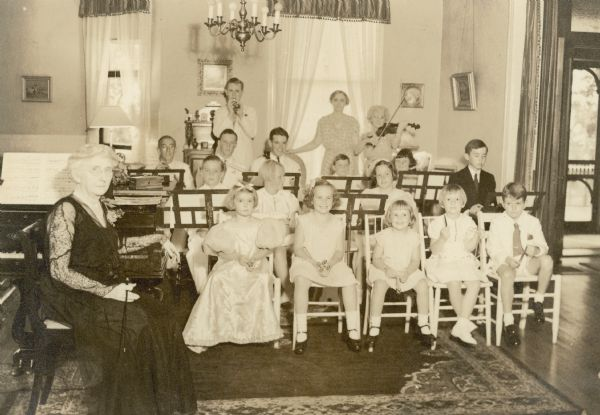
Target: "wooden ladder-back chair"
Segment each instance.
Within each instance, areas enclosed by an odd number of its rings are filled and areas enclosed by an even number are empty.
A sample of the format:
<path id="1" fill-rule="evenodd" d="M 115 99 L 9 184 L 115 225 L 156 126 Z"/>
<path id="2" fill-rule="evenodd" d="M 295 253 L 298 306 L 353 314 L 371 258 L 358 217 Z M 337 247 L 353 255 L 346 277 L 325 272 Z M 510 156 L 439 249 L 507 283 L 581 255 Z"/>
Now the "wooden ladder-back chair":
<path id="1" fill-rule="evenodd" d="M 346 244 L 345 251 L 347 264 L 352 267 L 351 261 L 352 241 L 352 231 L 362 230 L 364 217 L 366 214 L 377 215 L 383 214 L 387 196 L 383 195 L 365 195 L 357 193 L 340 194 L 340 204 L 344 209 L 332 209 L 331 213 L 335 215 L 339 215 L 341 221 L 344 221 L 345 229 L 345 240 Z M 308 306 L 307 318 L 318 317 L 336 317 L 338 322 L 338 333 L 342 333 L 343 325 L 343 318 L 345 315 L 343 308 L 341 298 L 336 301 L 309 301 Z M 292 350 L 296 343 L 297 324 L 295 311 L 294 313 L 293 326 Z M 310 311 L 310 306 L 334 307 L 336 311 Z M 369 201 L 373 206 L 364 207 L 364 201 Z M 321 286 L 313 283 L 310 288 L 321 288 Z M 357 284 L 357 302 L 360 290 Z"/>
<path id="2" fill-rule="evenodd" d="M 300 188 L 300 173 L 284 173 L 284 184 L 283 189 L 291 192 L 294 196 L 298 197 Z M 242 172 L 242 180 L 249 183 L 252 183 L 254 188 L 258 190 L 263 187 L 262 181 L 258 176 L 258 172 Z"/>
<path id="3" fill-rule="evenodd" d="M 451 172 L 434 171 L 399 171 L 396 187 L 412 194 L 419 211 L 424 215 L 432 215 L 434 206 L 436 205 L 439 191 L 448 183 Z"/>
<path id="4" fill-rule="evenodd" d="M 478 300 L 473 310 L 475 313 L 470 316 L 470 320 L 477 322 L 482 322 L 485 324 L 486 342 L 487 347 L 491 345 L 491 290 L 492 284 L 487 278 L 486 266 L 487 260 L 485 242 L 485 238 L 480 238 L 477 253 L 479 258 L 481 277 L 480 294 L 482 290 L 484 295 L 479 295 Z M 431 328 L 434 335 L 437 336 L 438 327 L 440 322 L 452 321 L 453 322 L 458 320 L 451 305 L 448 300 L 442 298 L 442 291 L 447 288 L 447 284 L 431 280 L 428 275 L 429 284 L 430 316 Z M 430 238 L 427 231 L 428 226 L 435 217 L 419 215 L 418 226 L 418 230 L 421 237 L 421 261 L 423 265 L 431 253 L 430 248 Z M 483 225 L 480 221 L 478 225 L 478 231 L 481 236 L 483 233 Z M 442 315 L 442 312 L 447 313 L 451 315 Z"/>
<path id="5" fill-rule="evenodd" d="M 21 296 L 21 300 L 13 325 L 13 336 L 30 336 L 30 348 L 21 348 L 15 352 L 13 358 L 17 364 L 30 361 L 33 369 L 34 377 L 31 395 L 27 411 L 28 415 L 34 415 L 39 404 L 45 404 L 53 384 L 58 357 L 63 350 L 74 347 L 72 328 L 66 323 L 44 318 L 41 313 L 41 296 L 39 284 L 41 278 L 49 278 L 44 253 L 45 221 L 39 220 L 23 229 L 17 233 L 24 256 L 26 270 L 22 280 L 18 284 Z M 32 333 L 26 335 L 25 326 L 27 322 Z"/>
<path id="6" fill-rule="evenodd" d="M 412 305 L 413 303 L 411 295 L 407 293 L 402 293 L 405 301 L 384 301 L 383 306 L 384 310 L 381 314 L 382 318 L 405 318 L 405 333 L 409 333 L 410 323 L 410 318 L 417 316 L 417 313 L 412 312 Z M 364 224 L 364 231 L 365 235 L 364 242 L 364 250 L 366 269 L 366 279 L 368 279 L 372 257 L 372 236 L 384 229 L 383 225 L 384 215 L 379 216 L 365 215 Z M 363 334 L 366 335 L 369 329 L 368 325 L 370 314 L 371 297 L 372 289 L 367 283 L 367 288 L 363 321 Z M 385 312 L 386 307 L 391 307 L 404 309 L 404 311 Z M 422 270 L 423 264 L 420 265 Z"/>
<path id="7" fill-rule="evenodd" d="M 536 290 L 531 287 L 538 282 L 538 276 L 519 272 L 516 276 L 514 282 L 515 290 L 513 298 L 513 305 L 512 314 L 520 316 L 519 327 L 521 330 L 525 330 L 528 314 L 533 314 L 533 310 L 529 309 L 529 301 L 534 295 Z M 552 303 L 550 308 L 544 308 L 544 313 L 549 315 L 548 319 L 552 325 L 552 343 L 556 343 L 558 338 L 559 330 L 561 297 L 562 289 L 562 274 L 553 274 L 550 279 L 550 283 L 544 297 Z M 488 264 L 487 269 L 487 275 L 495 289 L 491 291 L 492 300 L 495 300 L 496 308 L 495 318 L 491 320 L 495 325 L 496 345 L 500 347 L 503 327 L 503 307 L 501 295 L 501 280 L 497 273 Z M 495 217 L 502 213 L 485 213 L 481 212 L 478 216 L 478 220 L 487 230 Z"/>

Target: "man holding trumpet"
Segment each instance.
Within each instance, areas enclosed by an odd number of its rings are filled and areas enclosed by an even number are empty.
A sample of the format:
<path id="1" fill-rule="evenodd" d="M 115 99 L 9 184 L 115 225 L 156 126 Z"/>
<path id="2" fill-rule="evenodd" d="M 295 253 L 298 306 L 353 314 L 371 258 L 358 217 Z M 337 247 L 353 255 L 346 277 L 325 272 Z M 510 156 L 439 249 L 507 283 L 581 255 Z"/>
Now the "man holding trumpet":
<path id="1" fill-rule="evenodd" d="M 253 108 L 242 103 L 241 99 L 243 95 L 244 83 L 239 79 L 234 77 L 228 80 L 224 89 L 224 94 L 226 101 L 226 106 L 217 110 L 214 117 L 213 132 L 215 136 L 219 137 L 222 131 L 226 129 L 231 129 L 235 131 L 238 137 L 237 144 L 232 157 L 234 161 L 248 171 L 254 158 L 254 152 L 252 144 L 257 131 L 257 121 L 256 112 Z"/>

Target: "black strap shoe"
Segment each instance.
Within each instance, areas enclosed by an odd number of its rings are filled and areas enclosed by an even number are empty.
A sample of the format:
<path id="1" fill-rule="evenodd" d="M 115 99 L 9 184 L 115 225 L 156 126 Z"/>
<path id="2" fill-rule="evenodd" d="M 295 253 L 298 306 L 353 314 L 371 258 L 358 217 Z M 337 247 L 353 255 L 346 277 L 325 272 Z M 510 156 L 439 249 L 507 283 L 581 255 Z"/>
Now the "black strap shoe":
<path id="1" fill-rule="evenodd" d="M 306 340 L 302 342 L 296 341 L 296 343 L 294 349 L 294 353 L 298 355 L 303 355 L 307 347 L 308 338 Z M 303 331 L 305 332 L 297 332 L 297 334 L 301 334 L 303 333 L 305 334 L 307 332 Z"/>
<path id="2" fill-rule="evenodd" d="M 529 302 L 529 308 L 533 310 L 534 312 L 534 318 L 536 322 L 536 323 L 541 324 L 545 322 L 545 316 L 544 312 L 543 303 L 534 301 L 534 299 L 530 297 Z"/>
<path id="3" fill-rule="evenodd" d="M 348 333 L 346 333 L 345 338 L 345 342 L 349 350 L 355 352 L 360 352 L 361 348 L 361 343 L 360 339 L 356 340 L 353 339 L 349 337 Z M 350 331 L 359 331 L 356 329 L 350 329 L 352 330 L 347 330 Z"/>
<path id="4" fill-rule="evenodd" d="M 379 336 L 379 334 L 375 335 L 371 335 L 369 334 L 366 339 L 365 344 L 367 348 L 368 352 L 372 353 L 374 351 L 375 345 Z M 374 328 L 379 329 L 379 327 L 372 326 L 371 328 Z"/>
<path id="5" fill-rule="evenodd" d="M 511 324 L 504 327 L 505 337 L 506 341 L 509 346 L 513 346 L 515 347 L 520 345 L 520 338 L 517 326 L 515 324 Z"/>

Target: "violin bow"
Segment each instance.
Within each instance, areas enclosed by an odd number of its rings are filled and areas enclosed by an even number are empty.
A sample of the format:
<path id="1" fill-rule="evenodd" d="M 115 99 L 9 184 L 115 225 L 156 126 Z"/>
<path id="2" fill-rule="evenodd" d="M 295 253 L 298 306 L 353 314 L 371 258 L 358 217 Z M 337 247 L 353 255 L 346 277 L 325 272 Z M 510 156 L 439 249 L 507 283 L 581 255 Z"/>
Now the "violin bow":
<path id="1" fill-rule="evenodd" d="M 381 138 L 385 135 L 385 131 L 397 113 L 401 106 L 401 102 L 396 108 L 393 113 L 389 120 L 385 123 L 383 128 L 381 132 L 377 137 L 377 142 L 375 145 L 375 146 L 379 145 Z"/>

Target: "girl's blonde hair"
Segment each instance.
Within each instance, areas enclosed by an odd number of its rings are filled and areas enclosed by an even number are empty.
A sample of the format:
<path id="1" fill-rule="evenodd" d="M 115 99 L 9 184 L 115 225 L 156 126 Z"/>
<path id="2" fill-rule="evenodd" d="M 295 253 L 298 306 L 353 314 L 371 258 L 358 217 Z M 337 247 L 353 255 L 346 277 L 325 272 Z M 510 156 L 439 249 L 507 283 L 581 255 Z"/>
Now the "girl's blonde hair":
<path id="1" fill-rule="evenodd" d="M 461 186 L 457 184 L 446 184 L 440 191 L 438 195 L 438 199 L 437 199 L 441 206 L 445 208 L 443 201 L 448 194 L 458 193 L 462 202 L 463 206 L 467 203 L 467 197 L 465 192 Z"/>
<path id="2" fill-rule="evenodd" d="M 413 226 L 416 220 L 415 213 L 412 207 L 404 200 L 397 200 L 390 204 L 390 205 L 386 211 L 384 218 L 384 225 L 388 227 L 392 227 L 391 220 L 391 216 L 392 212 L 396 209 L 403 209 L 408 211 L 410 216 L 410 222 L 409 226 Z"/>
<path id="3" fill-rule="evenodd" d="M 258 171 L 258 175 L 263 181 L 267 181 L 279 173 L 282 177 L 285 173 L 284 167 L 276 161 L 272 160 L 266 160 L 261 166 Z"/>
<path id="4" fill-rule="evenodd" d="M 321 186 L 328 187 L 331 189 L 333 196 L 333 203 L 332 208 L 336 208 L 339 204 L 340 200 L 339 195 L 336 188 L 328 181 L 318 177 L 313 185 L 306 194 L 304 198 L 304 204 L 308 207 L 312 209 L 314 208 L 314 192 L 316 188 Z"/>
<path id="5" fill-rule="evenodd" d="M 231 211 L 235 211 L 235 206 L 234 201 L 236 196 L 240 193 L 244 192 L 248 193 L 252 195 L 254 200 L 253 207 L 254 205 L 255 209 L 258 204 L 258 196 L 256 191 L 253 186 L 249 183 L 243 182 L 237 182 L 228 193 L 225 199 L 224 204 L 227 209 Z"/>

